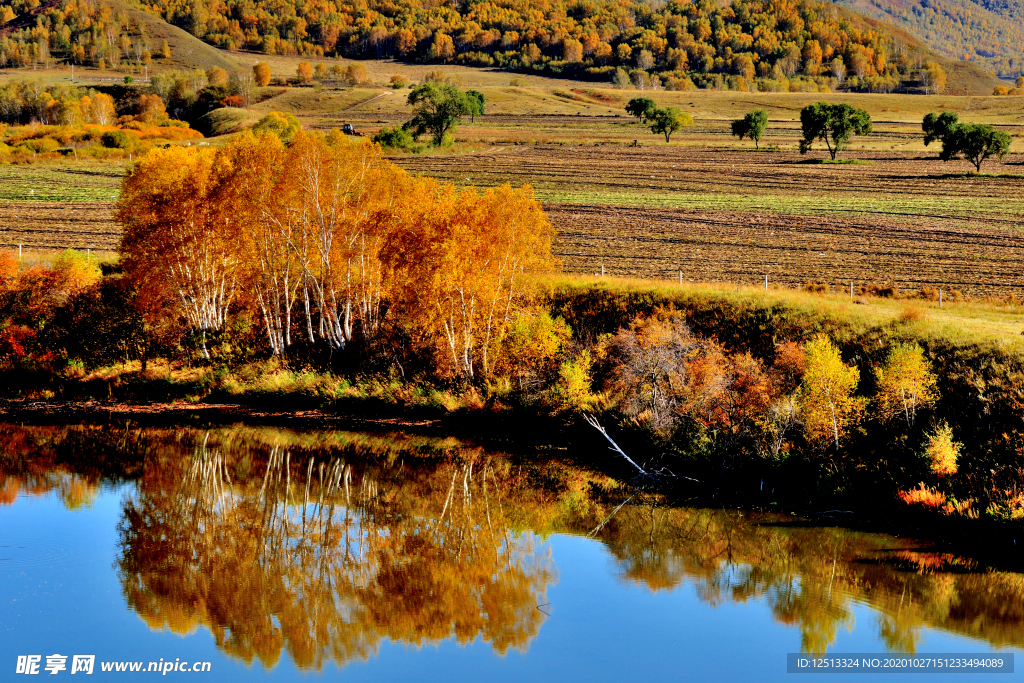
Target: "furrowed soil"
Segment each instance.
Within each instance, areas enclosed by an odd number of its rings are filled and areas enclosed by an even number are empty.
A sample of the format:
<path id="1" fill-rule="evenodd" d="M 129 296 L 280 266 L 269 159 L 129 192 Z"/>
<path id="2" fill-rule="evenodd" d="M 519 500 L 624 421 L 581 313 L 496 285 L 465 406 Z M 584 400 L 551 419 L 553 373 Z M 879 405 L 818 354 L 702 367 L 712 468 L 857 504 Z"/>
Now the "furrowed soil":
<path id="1" fill-rule="evenodd" d="M 0 165 L 0 247 L 51 250 L 71 248 L 110 251 L 117 249 L 121 231 L 113 221 L 112 214 L 124 169 L 122 164 L 81 163 L 77 164 Z"/>
<path id="2" fill-rule="evenodd" d="M 744 282 L 802 283 L 865 281 L 906 287 L 953 287 L 974 295 L 1007 293 L 1024 285 L 1024 168 L 1017 159 L 989 160 L 982 169 L 995 177 L 969 175 L 967 162 L 941 163 L 931 154 L 896 152 L 856 152 L 860 165 L 820 164 L 796 153 L 699 149 L 665 146 L 635 148 L 615 145 L 534 145 L 498 147 L 491 153 L 453 156 L 400 157 L 395 160 L 414 173 L 439 177 L 461 185 L 532 184 L 557 230 L 554 250 L 568 272 L 627 276 Z"/>

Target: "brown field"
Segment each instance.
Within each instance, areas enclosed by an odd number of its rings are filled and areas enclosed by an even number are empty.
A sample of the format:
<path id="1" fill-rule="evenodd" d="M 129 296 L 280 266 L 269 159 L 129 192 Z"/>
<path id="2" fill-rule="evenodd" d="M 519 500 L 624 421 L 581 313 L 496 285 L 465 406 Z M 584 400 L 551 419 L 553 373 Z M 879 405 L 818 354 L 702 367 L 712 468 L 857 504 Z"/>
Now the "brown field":
<path id="1" fill-rule="evenodd" d="M 110 251 L 116 250 L 120 237 L 120 231 L 112 219 L 113 202 L 62 202 L 0 201 L 0 246 L 15 249 L 20 245 L 32 250 L 67 249 Z"/>
<path id="2" fill-rule="evenodd" d="M 626 276 L 710 280 L 753 283 L 768 275 L 771 282 L 797 285 L 809 282 L 864 281 L 908 287 L 953 287 L 975 295 L 1018 292 L 1024 284 L 1024 176 L 1019 155 L 987 165 L 985 172 L 1017 177 L 970 177 L 966 162 L 943 164 L 931 156 L 900 152 L 857 153 L 858 165 L 821 165 L 791 152 L 754 152 L 673 147 L 577 146 L 496 146 L 492 152 L 473 155 L 402 157 L 395 160 L 414 173 L 435 176 L 463 185 L 532 184 L 542 200 L 558 233 L 554 249 L 568 271 Z"/>

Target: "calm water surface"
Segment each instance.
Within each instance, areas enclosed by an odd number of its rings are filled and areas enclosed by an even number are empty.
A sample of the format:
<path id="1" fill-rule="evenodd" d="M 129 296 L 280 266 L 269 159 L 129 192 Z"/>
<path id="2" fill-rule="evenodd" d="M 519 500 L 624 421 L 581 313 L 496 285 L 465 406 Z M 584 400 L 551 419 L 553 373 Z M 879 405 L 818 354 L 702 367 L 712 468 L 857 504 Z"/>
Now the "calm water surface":
<path id="1" fill-rule="evenodd" d="M 12 679 L 19 654 L 92 654 L 101 661 L 210 661 L 211 674 L 167 674 L 205 680 L 305 680 L 326 677 L 355 681 L 573 681 L 786 680 L 786 652 L 1024 652 L 1024 576 L 987 570 L 966 559 L 934 552 L 905 539 L 804 525 L 788 516 L 643 505 L 629 505 L 608 517 L 629 494 L 606 476 L 561 461 L 529 462 L 446 440 L 398 435 L 292 431 L 250 427 L 166 430 L 117 427 L 0 427 L 0 680 Z M 101 673 L 95 675 L 118 680 L 149 679 L 154 674 Z M 1004 680 L 1014 676 L 967 675 L 955 680 Z"/>

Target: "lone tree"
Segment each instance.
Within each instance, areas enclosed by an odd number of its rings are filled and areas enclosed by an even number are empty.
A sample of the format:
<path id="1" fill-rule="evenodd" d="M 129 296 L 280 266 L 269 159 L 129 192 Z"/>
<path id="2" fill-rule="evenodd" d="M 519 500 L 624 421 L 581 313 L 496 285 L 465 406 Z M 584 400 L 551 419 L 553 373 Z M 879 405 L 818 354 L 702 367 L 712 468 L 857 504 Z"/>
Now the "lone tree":
<path id="1" fill-rule="evenodd" d="M 476 101 L 454 86 L 431 81 L 418 86 L 411 91 L 408 97 L 408 103 L 413 107 L 414 117 L 403 126 L 417 137 L 425 133 L 430 133 L 434 145 L 439 146 L 443 144 L 445 137 L 456 129 L 461 117 L 472 115 L 476 107 Z"/>
<path id="2" fill-rule="evenodd" d="M 694 122 L 690 115 L 681 111 L 675 107 L 668 107 L 663 109 L 656 109 L 647 115 L 648 121 L 652 123 L 651 128 L 652 133 L 659 134 L 664 134 L 667 144 L 670 140 L 671 134 L 678 131 L 684 127 L 692 126 Z"/>
<path id="3" fill-rule="evenodd" d="M 625 108 L 626 112 L 639 119 L 641 123 L 651 120 L 653 114 L 657 109 L 656 104 L 652 99 L 644 97 L 630 99 Z"/>
<path id="4" fill-rule="evenodd" d="M 943 143 L 939 158 L 944 161 L 960 158 L 964 158 L 974 164 L 978 173 L 984 160 L 991 156 L 995 156 L 1001 159 L 1008 153 L 1011 142 L 1009 135 L 1001 131 L 995 130 L 991 125 L 960 123 L 956 114 L 947 112 L 940 115 L 932 113 L 925 116 L 921 127 L 925 134 L 924 141 L 926 146 L 937 139 Z"/>
<path id="5" fill-rule="evenodd" d="M 802 108 L 801 121 L 803 138 L 800 143 L 801 155 L 810 150 L 815 140 L 822 140 L 826 145 L 833 161 L 837 154 L 847 145 L 852 135 L 863 135 L 872 132 L 872 125 L 869 113 L 846 104 L 831 104 L 824 102 L 818 102 Z"/>
<path id="6" fill-rule="evenodd" d="M 265 87 L 269 84 L 271 76 L 271 68 L 264 62 L 259 62 L 253 66 L 253 72 L 256 83 L 259 87 Z"/>
<path id="7" fill-rule="evenodd" d="M 747 137 L 755 142 L 755 148 L 759 150 L 759 142 L 766 130 L 768 122 L 768 115 L 764 110 L 758 109 L 746 114 L 743 119 L 734 120 L 731 125 L 733 135 L 738 137 L 741 141 L 744 137 Z"/>
<path id="8" fill-rule="evenodd" d="M 475 116 L 478 115 L 483 116 L 485 113 L 485 105 L 486 99 L 483 93 L 475 90 L 470 90 L 465 93 L 466 95 L 475 106 L 474 111 L 470 114 L 472 122 L 475 122 Z"/>

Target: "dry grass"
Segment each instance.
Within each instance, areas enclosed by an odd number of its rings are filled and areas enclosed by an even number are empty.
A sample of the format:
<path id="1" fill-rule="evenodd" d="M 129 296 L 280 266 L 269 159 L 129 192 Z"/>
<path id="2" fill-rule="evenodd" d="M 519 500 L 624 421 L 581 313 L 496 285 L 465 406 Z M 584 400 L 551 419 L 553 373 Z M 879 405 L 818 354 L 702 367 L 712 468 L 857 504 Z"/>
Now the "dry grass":
<path id="1" fill-rule="evenodd" d="M 873 330 L 882 329 L 895 338 L 939 343 L 952 346 L 975 345 L 1014 354 L 1024 354 L 1024 306 L 984 301 L 944 302 L 940 309 L 938 302 L 918 301 L 911 305 L 921 313 L 907 318 L 908 301 L 867 296 L 853 302 L 846 293 L 815 293 L 783 287 L 764 288 L 723 283 L 706 283 L 659 281 L 623 278 L 561 275 L 539 279 L 539 285 L 546 290 L 561 288 L 597 288 L 615 292 L 651 293 L 656 297 L 688 299 L 722 303 L 749 309 L 754 308 L 786 309 L 810 320 L 829 320 L 852 335 L 861 335 Z"/>

